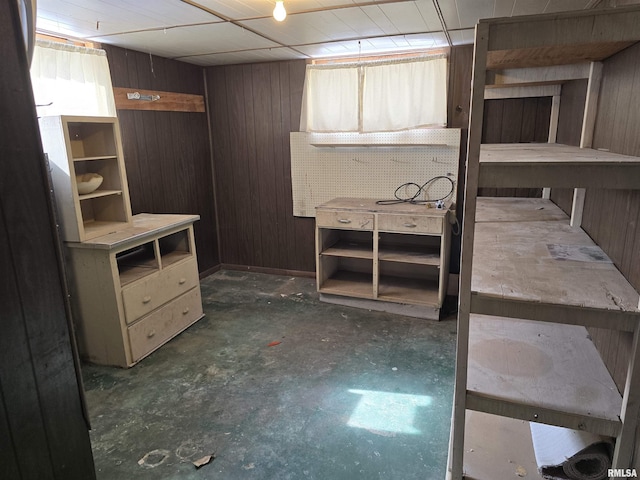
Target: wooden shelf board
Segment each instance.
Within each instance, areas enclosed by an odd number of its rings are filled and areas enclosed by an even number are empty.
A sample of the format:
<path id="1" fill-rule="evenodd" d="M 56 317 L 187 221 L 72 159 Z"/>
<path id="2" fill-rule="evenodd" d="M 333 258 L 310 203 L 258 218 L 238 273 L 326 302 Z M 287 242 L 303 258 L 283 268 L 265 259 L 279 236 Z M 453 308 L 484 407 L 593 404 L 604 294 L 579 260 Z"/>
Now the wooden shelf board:
<path id="1" fill-rule="evenodd" d="M 480 169 L 478 186 L 495 188 L 504 187 L 533 188 L 537 187 L 572 188 L 582 187 L 632 189 L 640 189 L 640 158 L 596 150 L 558 144 L 538 143 L 527 144 L 485 144 L 481 146 L 480 159 Z"/>
<path id="2" fill-rule="evenodd" d="M 78 195 L 79 200 L 81 201 L 90 199 L 115 195 L 122 195 L 122 190 L 97 190 L 91 193 L 82 195 Z"/>
<path id="3" fill-rule="evenodd" d="M 479 412 L 466 411 L 464 470 L 466 480 L 479 480 L 512 479 L 524 478 L 530 480 L 541 480 L 544 478 L 539 474 L 530 433 L 529 423 L 526 421 L 497 416 Z"/>
<path id="4" fill-rule="evenodd" d="M 73 248 L 108 249 L 126 249 L 129 245 L 142 243 L 145 239 L 152 239 L 163 233 L 170 233 L 191 224 L 200 219 L 199 215 L 161 214 L 152 214 L 142 213 L 133 216 L 132 223 L 126 228 L 121 228 L 110 233 L 109 229 L 115 225 L 119 226 L 126 222 L 119 223 L 115 222 L 85 222 L 85 231 L 93 225 L 103 231 L 102 235 L 83 242 L 72 242 L 67 245 Z"/>
<path id="5" fill-rule="evenodd" d="M 108 154 L 108 155 L 95 156 L 85 157 L 74 157 L 73 160 L 75 162 L 91 161 L 98 160 L 108 160 L 117 159 L 117 155 L 112 155 Z"/>
<path id="6" fill-rule="evenodd" d="M 368 274 L 364 273 L 347 271 L 337 271 L 332 277 L 328 279 L 320 286 L 319 291 L 321 293 L 367 298 L 373 298 L 373 281 L 372 274 Z"/>
<path id="7" fill-rule="evenodd" d="M 354 143 L 311 143 L 312 146 L 319 148 L 387 148 L 385 149 L 394 148 L 421 148 L 427 146 L 447 147 L 447 143 L 374 143 L 364 143 L 360 144 Z"/>
<path id="8" fill-rule="evenodd" d="M 490 197 L 478 197 L 477 200 L 476 222 L 515 222 L 538 221 L 561 221 L 566 223 L 570 220 L 567 215 L 555 204 L 550 199 L 534 198 Z"/>
<path id="9" fill-rule="evenodd" d="M 394 247 L 379 247 L 379 260 L 384 261 L 403 263 L 425 265 L 439 266 L 440 264 L 439 248 L 424 249 L 420 250 L 416 247 L 392 246 Z"/>
<path id="10" fill-rule="evenodd" d="M 637 307 L 639 295 L 584 231 L 569 226 L 568 222 L 553 220 L 517 222 L 511 221 L 480 222 L 476 224 L 472 284 L 472 293 L 498 302 L 502 299 L 527 302 L 533 305 L 542 304 L 583 307 L 613 312 L 630 312 L 640 320 L 640 312 Z M 526 210 L 526 206 L 535 207 L 535 203 L 512 198 L 513 212 L 509 214 L 509 207 L 505 205 L 505 218 L 512 218 L 518 210 Z M 599 260 L 594 256 L 572 256 L 574 251 L 583 249 L 592 255 L 600 253 L 606 260 Z M 570 253 L 564 260 L 550 252 L 553 248 L 567 249 Z M 479 201 L 477 217 L 490 218 L 490 214 L 482 213 L 483 204 Z M 531 211 L 530 218 L 547 213 Z"/>
<path id="11" fill-rule="evenodd" d="M 321 255 L 344 257 L 354 258 L 371 259 L 373 258 L 373 254 L 372 245 L 369 245 L 360 243 L 344 241 L 339 241 L 339 242 L 323 251 Z"/>
<path id="12" fill-rule="evenodd" d="M 378 294 L 377 299 L 387 301 L 430 306 L 439 305 L 437 280 L 430 280 L 416 279 L 384 275 L 379 279 Z"/>
<path id="13" fill-rule="evenodd" d="M 84 222 L 84 228 L 86 236 L 92 236 L 95 234 L 101 235 L 105 234 L 109 234 L 110 231 L 115 230 L 122 229 L 122 226 L 128 223 L 124 221 L 120 222 L 114 221 L 103 221 L 89 220 Z M 70 244 L 71 245 L 75 245 L 75 242 Z"/>
<path id="14" fill-rule="evenodd" d="M 619 427 L 622 399 L 596 348 L 584 327 L 471 314 L 470 321 L 468 376 L 467 385 L 468 396 L 478 398 L 482 403 L 496 408 L 492 412 L 514 417 L 528 419 L 529 412 L 544 411 L 558 412 L 567 420 L 560 425 L 572 428 L 578 423 L 589 426 L 588 430 L 604 428 L 604 434 L 613 434 Z"/>
<path id="15" fill-rule="evenodd" d="M 185 259 L 191 258 L 193 256 L 190 252 L 186 251 L 172 251 L 174 252 L 166 253 L 161 256 L 162 267 L 164 268 L 170 265 L 172 265 Z"/>
<path id="16" fill-rule="evenodd" d="M 153 262 L 149 262 L 149 264 L 143 265 L 134 265 L 130 266 L 124 265 L 119 265 L 119 271 L 120 285 L 124 286 L 133 282 L 139 279 L 158 271 L 158 267 L 154 259 Z"/>

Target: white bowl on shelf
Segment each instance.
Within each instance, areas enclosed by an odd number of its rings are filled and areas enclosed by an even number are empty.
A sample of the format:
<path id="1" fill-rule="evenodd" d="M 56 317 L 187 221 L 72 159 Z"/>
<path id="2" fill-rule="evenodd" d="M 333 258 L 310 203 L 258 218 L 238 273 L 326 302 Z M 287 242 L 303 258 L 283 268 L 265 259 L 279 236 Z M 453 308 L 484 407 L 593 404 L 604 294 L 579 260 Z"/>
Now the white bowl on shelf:
<path id="1" fill-rule="evenodd" d="M 91 193 L 100 187 L 103 181 L 103 177 L 99 174 L 95 173 L 86 173 L 82 174 L 76 175 L 76 181 L 78 194 L 83 195 Z"/>

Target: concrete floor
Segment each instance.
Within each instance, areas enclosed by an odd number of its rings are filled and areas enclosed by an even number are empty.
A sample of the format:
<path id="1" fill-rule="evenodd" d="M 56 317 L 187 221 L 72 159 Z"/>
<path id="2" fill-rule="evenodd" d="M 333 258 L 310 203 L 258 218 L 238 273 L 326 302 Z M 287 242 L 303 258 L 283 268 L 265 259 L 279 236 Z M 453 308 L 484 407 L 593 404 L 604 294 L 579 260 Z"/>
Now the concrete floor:
<path id="1" fill-rule="evenodd" d="M 455 322 L 452 316 L 440 323 L 318 302 L 314 279 L 222 270 L 203 280 L 201 288 L 206 317 L 129 370 L 85 364 L 83 374 L 92 427 L 91 437 L 98 480 L 165 479 L 302 479 L 339 480 L 343 479 L 442 480 L 445 474 L 454 372 Z M 216 459 L 197 470 L 192 462 L 213 453 Z"/>

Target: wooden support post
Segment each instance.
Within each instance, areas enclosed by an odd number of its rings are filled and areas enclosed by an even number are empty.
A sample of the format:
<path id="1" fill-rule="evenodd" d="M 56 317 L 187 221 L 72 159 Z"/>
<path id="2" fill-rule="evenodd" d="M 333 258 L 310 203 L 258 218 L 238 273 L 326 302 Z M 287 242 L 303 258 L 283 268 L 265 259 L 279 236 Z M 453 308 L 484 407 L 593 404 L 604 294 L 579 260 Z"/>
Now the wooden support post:
<path id="1" fill-rule="evenodd" d="M 621 431 L 617 438 L 612 461 L 612 468 L 629 468 L 633 466 L 631 463 L 633 456 L 634 447 L 636 435 L 636 429 L 638 425 L 638 415 L 640 411 L 640 373 L 637 367 L 640 361 L 640 328 L 636 328 L 633 338 L 631 356 L 628 367 L 623 399 L 621 415 L 622 426 Z"/>
<path id="2" fill-rule="evenodd" d="M 552 100 L 548 138 L 548 143 L 556 143 L 557 139 L 557 133 L 559 116 L 560 102 L 560 94 L 556 95 L 553 95 Z M 542 198 L 546 199 L 550 199 L 551 192 L 551 188 L 543 188 Z"/>
<path id="3" fill-rule="evenodd" d="M 476 25 L 470 118 L 466 170 L 465 192 L 463 216 L 461 260 L 457 341 L 457 349 L 452 424 L 449 457 L 449 471 L 453 480 L 461 480 L 463 475 L 464 447 L 466 408 L 468 358 L 471 299 L 472 264 L 477 196 L 477 188 L 471 187 L 478 185 L 480 153 L 484 104 L 484 87 L 488 46 L 489 25 L 481 22 Z"/>
<path id="4" fill-rule="evenodd" d="M 591 148 L 593 139 L 598 99 L 602 75 L 602 62 L 591 62 L 589 72 L 589 76 L 582 127 L 580 144 L 580 148 Z M 581 226 L 586 190 L 582 188 L 574 188 L 571 219 L 570 223 L 572 227 L 579 227 Z"/>

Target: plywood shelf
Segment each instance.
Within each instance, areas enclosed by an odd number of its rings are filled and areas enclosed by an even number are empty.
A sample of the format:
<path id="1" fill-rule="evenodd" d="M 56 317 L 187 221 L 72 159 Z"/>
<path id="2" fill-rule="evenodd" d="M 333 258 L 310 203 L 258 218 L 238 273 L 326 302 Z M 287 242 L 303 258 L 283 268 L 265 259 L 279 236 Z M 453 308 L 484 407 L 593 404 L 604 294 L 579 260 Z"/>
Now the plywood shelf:
<path id="1" fill-rule="evenodd" d="M 634 189 L 640 188 L 640 158 L 603 151 L 557 144 L 482 144 L 480 152 L 480 166 L 478 186 L 494 188 L 506 187 L 521 188 L 551 187 L 560 188 L 589 187 L 601 188 Z"/>
<path id="2" fill-rule="evenodd" d="M 81 157 L 73 157 L 72 161 L 77 162 L 93 161 L 100 160 L 111 160 L 119 158 L 115 155 L 99 155 L 101 156 Z"/>
<path id="3" fill-rule="evenodd" d="M 557 324 L 480 315 L 472 315 L 470 319 L 468 378 L 467 383 L 467 408 L 510 417 L 562 426 L 575 429 L 583 429 L 604 435 L 614 436 L 619 432 L 622 398 L 584 326 Z"/>
<path id="4" fill-rule="evenodd" d="M 373 298 L 373 279 L 371 274 L 356 272 L 339 270 L 319 286 L 319 292 L 322 293 L 362 298 Z"/>
<path id="5" fill-rule="evenodd" d="M 340 241 L 332 246 L 322 251 L 320 255 L 368 259 L 373 259 L 373 252 L 371 244 L 365 244 L 354 242 L 344 241 Z"/>
<path id="6" fill-rule="evenodd" d="M 464 473 L 464 480 L 480 480 L 513 479 L 524 478 L 528 480 L 544 480 L 538 471 L 530 431 L 529 422 L 472 411 L 468 411 L 466 415 Z"/>
<path id="7" fill-rule="evenodd" d="M 440 267 L 440 251 L 436 248 L 432 248 L 428 250 L 407 246 L 401 246 L 385 247 L 381 246 L 379 249 L 379 253 L 378 257 L 380 261 L 425 265 Z"/>
<path id="8" fill-rule="evenodd" d="M 562 317 L 575 308 L 573 318 L 566 318 L 567 323 L 582 322 L 580 316 L 584 310 L 594 311 L 600 318 L 600 326 L 628 330 L 640 321 L 640 312 L 637 307 L 639 295 L 609 259 L 584 231 L 570 226 L 566 215 L 550 202 L 511 199 L 510 206 L 502 205 L 502 217 L 508 219 L 523 214 L 529 221 L 492 221 L 492 199 L 479 199 L 476 216 L 485 220 L 476 223 L 475 232 L 473 272 L 471 285 L 472 297 L 472 312 L 491 314 L 502 308 L 513 310 L 516 316 L 524 310 L 535 310 L 541 319 L 556 307 L 558 315 L 546 321 L 563 321 Z M 564 220 L 536 220 L 536 218 L 558 218 L 564 215 Z M 544 204 L 543 210 L 538 209 Z"/>
<path id="9" fill-rule="evenodd" d="M 78 197 L 80 201 L 109 196 L 114 195 L 122 195 L 122 190 L 97 190 L 91 193 L 79 195 Z"/>
<path id="10" fill-rule="evenodd" d="M 317 148 L 346 148 L 350 149 L 365 148 L 383 148 L 387 149 L 400 148 L 414 148 L 431 147 L 435 146 L 440 147 L 446 147 L 447 143 L 396 143 L 392 144 L 378 143 L 364 143 L 360 144 L 356 143 L 311 143 L 311 145 Z"/>
<path id="11" fill-rule="evenodd" d="M 401 303 L 406 303 L 429 306 L 439 306 L 438 293 L 438 281 L 384 275 L 379 279 L 378 298 L 380 300 Z"/>

